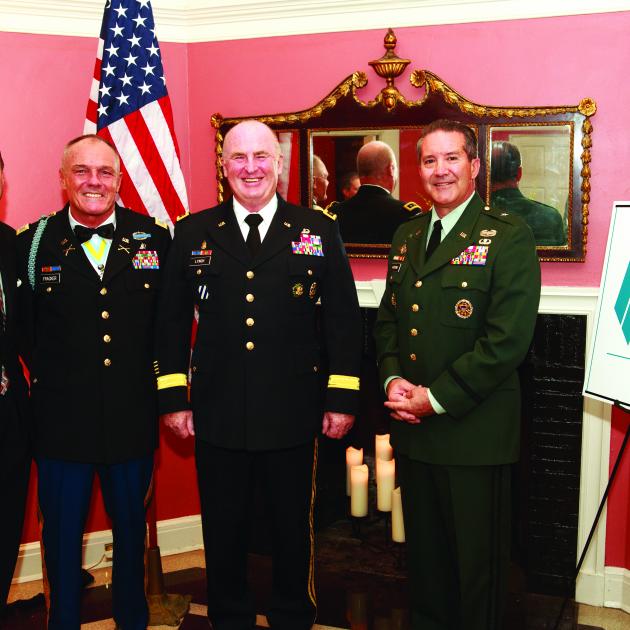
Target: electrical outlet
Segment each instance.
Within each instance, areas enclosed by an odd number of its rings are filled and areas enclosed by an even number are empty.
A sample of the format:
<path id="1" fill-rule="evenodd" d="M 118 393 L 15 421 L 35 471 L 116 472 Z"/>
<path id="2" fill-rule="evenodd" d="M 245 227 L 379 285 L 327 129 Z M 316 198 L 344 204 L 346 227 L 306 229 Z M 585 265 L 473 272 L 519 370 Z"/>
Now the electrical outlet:
<path id="1" fill-rule="evenodd" d="M 104 552 L 105 558 L 108 562 L 113 560 L 113 543 L 106 543 L 104 546 Z"/>

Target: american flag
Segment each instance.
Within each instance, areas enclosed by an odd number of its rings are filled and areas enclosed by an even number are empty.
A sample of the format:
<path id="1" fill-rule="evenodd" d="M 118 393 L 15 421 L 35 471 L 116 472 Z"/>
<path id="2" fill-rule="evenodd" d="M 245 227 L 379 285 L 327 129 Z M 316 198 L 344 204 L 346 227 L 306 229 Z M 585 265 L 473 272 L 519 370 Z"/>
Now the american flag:
<path id="1" fill-rule="evenodd" d="M 97 134 L 111 141 L 116 147 L 121 157 L 124 176 L 119 195 L 121 204 L 150 215 L 172 225 L 176 218 L 188 210 L 187 194 L 179 160 L 179 153 L 174 130 L 172 111 L 166 85 L 150 0 L 108 0 L 105 6 L 84 132 Z"/>

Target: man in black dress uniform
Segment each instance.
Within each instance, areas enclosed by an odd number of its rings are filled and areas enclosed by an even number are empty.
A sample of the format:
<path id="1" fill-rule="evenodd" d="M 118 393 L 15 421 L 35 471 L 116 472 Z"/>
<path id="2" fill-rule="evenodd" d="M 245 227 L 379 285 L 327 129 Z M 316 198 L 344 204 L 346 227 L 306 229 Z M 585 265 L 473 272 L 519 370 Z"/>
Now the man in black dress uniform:
<path id="1" fill-rule="evenodd" d="M 164 423 L 180 437 L 196 435 L 196 455 L 208 583 L 208 615 L 215 630 L 249 630 L 255 626 L 256 609 L 246 578 L 251 493 L 255 478 L 261 479 L 272 522 L 273 592 L 266 616 L 274 630 L 307 630 L 314 623 L 316 608 L 313 575 L 313 538 L 312 521 L 318 433 L 341 439 L 352 426 L 358 401 L 361 342 L 361 322 L 353 279 L 336 224 L 326 211 L 317 212 L 287 203 L 275 193 L 282 160 L 275 134 L 266 126 L 250 119 L 235 126 L 225 137 L 222 165 L 235 198 L 179 221 L 167 267 L 159 317 L 159 397 Z M 190 330 L 195 306 L 199 315 L 196 344 L 190 361 Z M 192 362 L 191 411 L 187 399 L 188 362 Z M 321 300 L 321 320 L 318 316 L 317 300 Z"/>
<path id="2" fill-rule="evenodd" d="M 145 499 L 152 475 L 154 450 L 157 445 L 157 398 L 153 362 L 155 304 L 161 281 L 161 270 L 171 238 L 164 224 L 114 204 L 121 180 L 120 161 L 115 149 L 99 136 L 89 135 L 72 140 L 64 150 L 60 172 L 61 187 L 67 192 L 68 203 L 63 209 L 19 230 L 20 290 L 28 334 L 27 360 L 31 375 L 31 399 L 34 424 L 34 452 L 38 468 L 38 497 L 43 520 L 44 555 L 50 590 L 49 630 L 80 628 L 82 536 L 95 474 L 99 475 L 106 510 L 112 521 L 114 550 L 113 583 L 113 615 L 117 625 L 125 630 L 144 630 L 149 619 L 144 587 Z"/>
<path id="3" fill-rule="evenodd" d="M 357 168 L 361 185 L 357 193 L 350 199 L 328 208 L 339 215 L 340 230 L 343 240 L 348 243 L 391 243 L 393 235 L 398 226 L 420 210 L 419 206 L 413 202 L 405 203 L 390 195 L 398 179 L 398 169 L 395 156 L 388 144 L 378 141 L 372 141 L 362 146 L 357 155 Z"/>
<path id="4" fill-rule="evenodd" d="M 0 521 L 0 621 L 5 610 L 7 597 L 17 558 L 23 522 L 26 495 L 30 469 L 30 456 L 28 442 L 28 398 L 27 387 L 17 353 L 16 283 L 16 269 L 15 230 L 0 222 L 0 486 L 2 490 L 2 506 L 4 514 Z M 4 183 L 4 163 L 0 154 L 0 198 L 2 198 Z"/>

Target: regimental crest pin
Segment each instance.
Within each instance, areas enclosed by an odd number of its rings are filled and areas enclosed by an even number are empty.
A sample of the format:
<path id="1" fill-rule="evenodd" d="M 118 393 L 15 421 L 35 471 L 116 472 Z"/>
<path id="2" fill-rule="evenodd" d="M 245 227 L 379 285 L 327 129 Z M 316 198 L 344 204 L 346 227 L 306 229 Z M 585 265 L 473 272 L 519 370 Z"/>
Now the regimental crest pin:
<path id="1" fill-rule="evenodd" d="M 292 295 L 295 297 L 301 297 L 304 293 L 304 287 L 302 283 L 297 283 L 293 285 L 292 290 Z"/>
<path id="2" fill-rule="evenodd" d="M 471 317 L 474 309 L 472 304 L 469 300 L 465 299 L 460 299 L 455 305 L 454 310 L 457 317 L 464 319 Z"/>
<path id="3" fill-rule="evenodd" d="M 408 244 L 404 243 L 400 246 L 399 251 L 399 253 L 404 256 L 407 252 L 407 245 Z"/>

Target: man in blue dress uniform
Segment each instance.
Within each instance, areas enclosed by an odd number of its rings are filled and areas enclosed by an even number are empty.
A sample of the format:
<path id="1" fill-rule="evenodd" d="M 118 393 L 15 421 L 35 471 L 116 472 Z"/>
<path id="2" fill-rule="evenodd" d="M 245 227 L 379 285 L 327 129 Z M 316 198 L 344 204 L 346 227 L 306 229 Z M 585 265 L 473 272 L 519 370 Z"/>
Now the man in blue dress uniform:
<path id="1" fill-rule="evenodd" d="M 34 453 L 38 468 L 38 494 L 43 523 L 42 536 L 47 577 L 50 587 L 49 630 L 78 630 L 80 623 L 82 536 L 95 474 L 99 476 L 105 507 L 112 522 L 114 558 L 112 576 L 114 620 L 124 630 L 142 630 L 148 623 L 148 610 L 144 590 L 145 497 L 151 481 L 154 449 L 157 445 L 157 399 L 153 364 L 154 312 L 161 281 L 161 270 L 171 238 L 165 225 L 115 204 L 121 180 L 120 160 L 114 148 L 99 136 L 86 135 L 69 142 L 64 151 L 60 172 L 61 185 L 69 201 L 63 209 L 19 230 L 20 290 L 27 333 L 27 360 L 31 376 L 31 399 L 34 422 Z"/>

